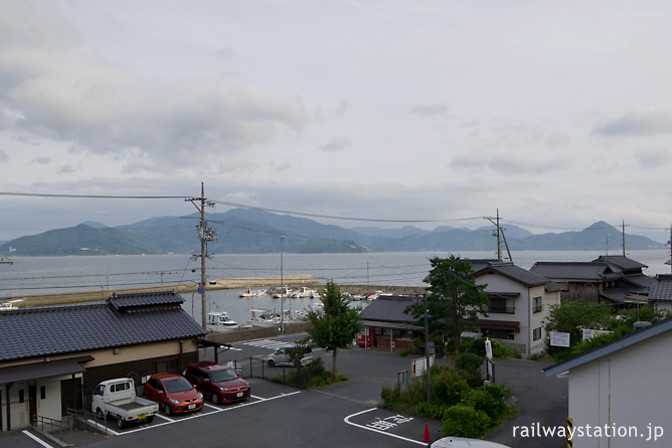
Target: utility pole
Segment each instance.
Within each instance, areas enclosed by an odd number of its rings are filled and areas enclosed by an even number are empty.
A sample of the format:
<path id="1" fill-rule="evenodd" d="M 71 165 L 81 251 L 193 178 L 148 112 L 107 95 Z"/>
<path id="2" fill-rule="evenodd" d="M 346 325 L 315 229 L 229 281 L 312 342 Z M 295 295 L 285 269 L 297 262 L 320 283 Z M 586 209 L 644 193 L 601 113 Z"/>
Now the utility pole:
<path id="1" fill-rule="evenodd" d="M 205 205 L 214 206 L 214 202 L 210 201 L 206 202 L 204 194 L 204 186 L 202 181 L 201 196 L 194 198 L 188 198 L 184 201 L 191 201 L 200 213 L 200 224 L 198 228 L 198 233 L 201 244 L 201 254 L 192 256 L 196 258 L 200 256 L 201 260 L 201 277 L 200 288 L 202 307 L 202 327 L 206 330 L 207 322 L 206 314 L 207 310 L 206 287 L 207 283 L 206 278 L 206 264 L 205 260 L 207 256 L 207 242 L 218 240 L 217 231 L 213 228 L 208 228 L 205 219 Z"/>
<path id="2" fill-rule="evenodd" d="M 513 261 L 509 247 L 504 234 L 504 229 L 500 225 L 500 221 L 499 210 L 497 209 L 496 221 L 489 217 L 483 217 L 496 226 L 496 235 L 492 235 L 497 237 L 497 260 L 502 261 L 501 243 L 500 236 L 503 240 L 506 247 L 508 256 L 510 261 Z"/>

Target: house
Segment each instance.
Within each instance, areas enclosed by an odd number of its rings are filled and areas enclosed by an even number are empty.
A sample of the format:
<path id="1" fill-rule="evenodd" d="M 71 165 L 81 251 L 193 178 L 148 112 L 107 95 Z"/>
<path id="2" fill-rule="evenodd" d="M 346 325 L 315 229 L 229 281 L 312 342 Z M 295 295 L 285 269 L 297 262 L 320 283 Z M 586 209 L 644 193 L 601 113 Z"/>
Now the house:
<path id="1" fill-rule="evenodd" d="M 648 298 L 649 302 L 652 303 L 656 312 L 665 311 L 672 312 L 672 274 L 658 274 L 655 278 L 651 286 Z"/>
<path id="2" fill-rule="evenodd" d="M 568 397 L 568 415 L 575 431 L 590 432 L 591 436 L 573 437 L 573 448 L 631 448 L 657 446 L 672 447 L 672 415 L 669 411 L 669 398 L 672 394 L 672 386 L 669 380 L 670 361 L 666 351 L 672 344 L 672 317 L 543 369 L 546 376 L 565 375 L 569 378 Z M 599 427 L 599 438 L 595 433 Z"/>
<path id="3" fill-rule="evenodd" d="M 36 416 L 59 420 L 67 414 L 67 410 L 87 407 L 91 392 L 100 381 L 116 377 L 131 376 L 139 385 L 143 377 L 161 371 L 178 372 L 190 362 L 198 360 L 198 339 L 206 333 L 181 307 L 184 299 L 174 291 L 155 291 L 112 295 L 106 301 L 72 305 L 14 309 L 0 312 L 0 430 L 7 431 L 28 426 L 36 421 Z"/>
<path id="4" fill-rule="evenodd" d="M 527 357 L 545 350 L 545 331 L 542 323 L 550 311 L 550 306 L 560 304 L 560 288 L 557 284 L 517 266 L 512 263 L 495 260 L 467 260 L 471 263 L 477 284 L 487 284 L 485 291 L 491 301 L 487 316 L 480 315 L 475 325 L 480 333 L 518 350 Z M 421 297 L 399 296 L 381 296 L 366 307 L 361 314 L 366 334 L 373 347 L 398 350 L 412 346 L 415 340 L 423 337 L 424 328 L 409 314 L 404 313 L 405 309 L 421 300 Z"/>
<path id="5" fill-rule="evenodd" d="M 476 324 L 481 334 L 516 349 L 527 357 L 544 351 L 546 336 L 543 321 L 549 314 L 552 305 L 560 305 L 560 286 L 544 277 L 514 265 L 513 263 L 496 260 L 468 260 L 472 266 L 476 284 L 486 284 L 485 292 L 490 300 L 487 316 L 480 315 Z"/>
<path id="6" fill-rule="evenodd" d="M 562 285 L 562 294 L 561 298 L 563 302 L 581 300 L 590 302 L 615 304 L 623 307 L 646 301 L 652 279 L 644 274 L 643 270 L 647 266 L 623 256 L 601 256 L 590 262 L 538 262 L 533 265 L 530 271 L 554 281 Z"/>
<path id="7" fill-rule="evenodd" d="M 362 346 L 373 347 L 391 351 L 411 348 L 416 340 L 421 339 L 424 334 L 424 328 L 417 325 L 417 320 L 410 314 L 404 312 L 407 308 L 423 298 L 421 297 L 381 295 L 363 309 L 360 315 L 364 330 L 364 338 L 358 338 L 363 342 Z"/>

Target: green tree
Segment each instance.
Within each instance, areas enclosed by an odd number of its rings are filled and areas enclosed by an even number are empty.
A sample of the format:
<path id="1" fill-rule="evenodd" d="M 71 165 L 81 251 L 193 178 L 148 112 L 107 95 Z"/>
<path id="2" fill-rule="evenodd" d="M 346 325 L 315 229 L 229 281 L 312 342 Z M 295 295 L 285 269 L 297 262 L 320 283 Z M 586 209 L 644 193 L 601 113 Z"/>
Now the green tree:
<path id="1" fill-rule="evenodd" d="M 548 316 L 544 321 L 547 336 L 552 331 L 570 333 L 570 345 L 572 346 L 578 343 L 582 340 L 582 329 L 609 329 L 609 323 L 613 314 L 610 306 L 593 302 L 579 301 L 572 301 L 557 305 L 552 305 Z M 550 351 L 555 351 L 550 349 L 550 339 L 547 341 Z"/>
<path id="2" fill-rule="evenodd" d="M 332 352 L 332 381 L 336 381 L 336 366 L 337 352 L 339 348 L 345 349 L 350 347 L 358 332 L 362 331 L 362 326 L 359 315 L 359 310 L 350 307 L 348 298 L 340 292 L 340 287 L 330 280 L 321 292 L 322 301 L 324 305 L 323 309 L 310 311 L 308 315 L 311 326 L 307 331 L 316 345 Z"/>
<path id="3" fill-rule="evenodd" d="M 473 329 L 479 313 L 486 316 L 490 303 L 486 295 L 483 291 L 487 285 L 476 285 L 472 264 L 452 255 L 448 258 L 435 257 L 430 259 L 432 269 L 425 281 L 429 283 L 427 301 L 428 326 L 430 334 L 444 333 L 452 334 L 453 343 L 455 352 L 459 350 L 461 339 L 460 334 L 466 330 Z M 418 319 L 418 325 L 424 325 L 423 302 L 408 307 L 406 312 Z"/>

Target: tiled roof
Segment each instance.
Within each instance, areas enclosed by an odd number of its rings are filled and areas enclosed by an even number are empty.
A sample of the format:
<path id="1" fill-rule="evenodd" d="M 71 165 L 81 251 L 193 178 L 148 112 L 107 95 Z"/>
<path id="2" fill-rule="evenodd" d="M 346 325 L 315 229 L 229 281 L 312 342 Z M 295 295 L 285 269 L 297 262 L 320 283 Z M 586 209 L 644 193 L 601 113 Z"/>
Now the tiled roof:
<path id="1" fill-rule="evenodd" d="M 106 300 L 116 309 L 121 310 L 128 309 L 170 305 L 179 306 L 184 302 L 183 298 L 172 290 L 165 290 L 161 291 L 154 291 L 131 293 L 115 293 Z"/>
<path id="2" fill-rule="evenodd" d="M 510 262 L 493 262 L 478 270 L 474 269 L 476 277 L 480 276 L 486 272 L 496 272 L 502 275 L 510 278 L 528 287 L 539 285 L 544 285 L 550 282 L 548 279 L 542 276 L 519 267 Z"/>
<path id="3" fill-rule="evenodd" d="M 630 275 L 622 277 L 621 281 L 631 284 L 634 286 L 647 293 L 655 281 L 655 278 L 642 274 L 640 275 Z"/>
<path id="4" fill-rule="evenodd" d="M 410 314 L 403 313 L 407 307 L 416 303 L 414 299 L 408 296 L 380 296 L 374 300 L 362 311 L 360 315 L 363 320 L 390 322 L 417 323 L 417 320 Z"/>
<path id="5" fill-rule="evenodd" d="M 162 299 L 170 303 L 161 307 L 150 294 L 140 293 L 134 298 L 129 295 L 125 299 L 135 304 L 136 309 L 127 311 L 124 307 L 115 308 L 114 301 L 62 306 L 27 308 L 0 312 L 0 361 L 77 352 L 130 345 L 201 336 L 206 332 L 180 307 L 173 306 L 176 300 L 184 301 L 179 295 L 171 291 L 164 291 L 163 294 L 172 296 L 172 300 Z M 141 310 L 142 303 L 156 306 Z"/>
<path id="6" fill-rule="evenodd" d="M 529 271 L 552 280 L 589 280 L 596 281 L 615 280 L 621 277 L 614 273 L 606 263 L 602 262 L 536 262 Z"/>
<path id="7" fill-rule="evenodd" d="M 672 301 L 672 274 L 658 274 L 650 288 L 649 300 L 654 301 Z"/>
<path id="8" fill-rule="evenodd" d="M 623 255 L 615 255 L 607 256 L 603 255 L 598 257 L 594 262 L 605 262 L 610 265 L 613 270 L 617 272 L 636 271 L 640 271 L 648 267 L 645 265 L 634 260 L 630 259 Z"/>

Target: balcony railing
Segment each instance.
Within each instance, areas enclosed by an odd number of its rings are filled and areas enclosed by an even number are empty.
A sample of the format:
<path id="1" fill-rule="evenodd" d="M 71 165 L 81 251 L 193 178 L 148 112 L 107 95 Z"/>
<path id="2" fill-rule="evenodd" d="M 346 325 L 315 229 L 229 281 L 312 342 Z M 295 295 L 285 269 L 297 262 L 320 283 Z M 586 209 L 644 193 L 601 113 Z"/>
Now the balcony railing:
<path id="1" fill-rule="evenodd" d="M 488 309 L 488 313 L 498 313 L 515 314 L 515 308 L 514 304 L 509 306 L 490 306 Z"/>

